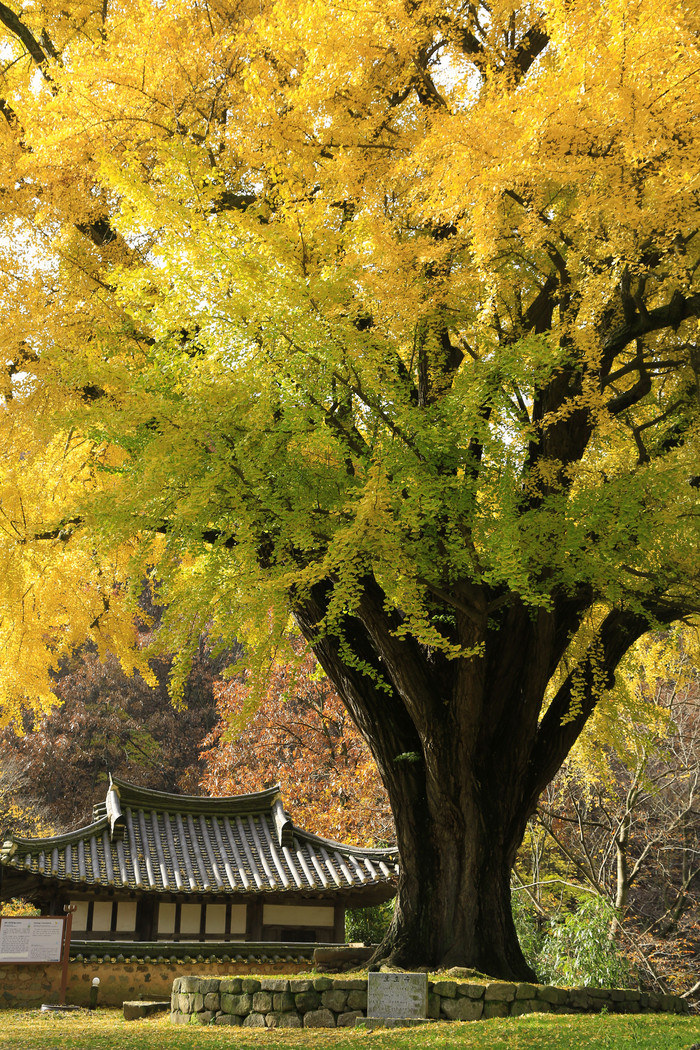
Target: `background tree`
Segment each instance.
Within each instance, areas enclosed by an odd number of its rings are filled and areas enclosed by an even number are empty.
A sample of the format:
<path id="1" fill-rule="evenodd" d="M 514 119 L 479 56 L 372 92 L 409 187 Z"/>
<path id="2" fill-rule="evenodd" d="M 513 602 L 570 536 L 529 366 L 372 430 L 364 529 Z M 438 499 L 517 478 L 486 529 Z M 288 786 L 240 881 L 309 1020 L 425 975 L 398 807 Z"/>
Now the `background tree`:
<path id="1" fill-rule="evenodd" d="M 290 611 L 372 750 L 392 804 L 402 862 L 397 907 L 382 953 L 400 963 L 465 964 L 505 977 L 531 975 L 517 942 L 510 907 L 509 872 L 538 797 L 568 754 L 630 645 L 648 629 L 698 612 L 698 161 L 698 12 L 684 0 L 626 0 L 604 7 L 586 0 L 460 5 L 440 1 L 302 5 L 293 0 L 105 4 L 98 12 L 66 0 L 16 11 L 3 4 L 3 192 L 7 386 L 4 560 L 9 570 L 2 603 L 7 669 L 24 647 L 35 685 L 74 629 L 119 653 L 126 648 L 124 577 L 157 576 L 169 603 L 162 644 L 179 653 L 181 681 L 204 624 L 246 640 L 254 672 L 280 642 Z"/>
<path id="2" fill-rule="evenodd" d="M 168 693 L 170 660 L 150 661 L 155 684 L 149 684 L 137 673 L 127 677 L 116 658 L 108 653 L 103 661 L 95 653 L 82 652 L 62 671 L 54 687 L 61 704 L 33 723 L 28 719 L 21 736 L 8 729 L 0 741 L 0 760 L 3 770 L 14 770 L 14 797 L 42 811 L 56 829 L 66 830 L 89 823 L 100 791 L 107 786 L 110 772 L 138 784 L 161 790 L 200 794 L 199 781 L 202 771 L 198 750 L 217 719 L 213 688 L 214 670 L 202 651 L 184 686 L 183 704 L 173 708 Z"/>
<path id="3" fill-rule="evenodd" d="M 238 658 L 241 648 L 235 643 L 213 655 L 211 640 L 203 635 L 192 658 L 178 706 L 170 702 L 169 687 L 173 661 L 171 654 L 149 659 L 144 668 L 145 678 L 137 671 L 127 675 L 117 657 L 107 651 L 101 658 L 91 645 L 83 645 L 63 658 L 51 684 L 59 705 L 41 714 L 26 709 L 20 722 L 0 735 L 0 767 L 8 785 L 8 796 L 22 812 L 35 813 L 56 831 L 83 826 L 92 820 L 92 810 L 102 786 L 106 789 L 110 773 L 158 790 L 198 794 L 203 765 L 198 752 L 216 722 L 215 688 L 222 670 Z M 156 631 L 164 613 L 147 587 L 140 597 L 137 614 L 130 627 L 136 649 L 144 652 Z M 0 827 L 20 834 L 27 833 L 12 821 Z"/>
<path id="4" fill-rule="evenodd" d="M 700 946 L 697 905 L 700 884 L 698 798 L 700 767 L 700 697 L 696 632 L 681 631 L 647 637 L 635 646 L 624 662 L 616 696 L 618 707 L 627 710 L 622 718 L 606 698 L 561 772 L 541 798 L 531 836 L 531 854 L 521 851 L 516 878 L 524 903 L 537 913 L 539 930 L 535 952 L 546 952 L 547 931 L 556 930 L 563 914 L 576 910 L 583 895 L 602 899 L 610 909 L 611 935 L 645 983 L 663 991 L 687 992 L 696 981 Z"/>
<path id="5" fill-rule="evenodd" d="M 385 845 L 394 841 L 394 831 L 387 797 L 371 754 L 328 680 L 319 670 L 309 653 L 297 664 L 277 665 L 271 674 L 265 695 L 256 703 L 252 689 L 244 677 L 215 685 L 219 721 L 203 744 L 204 773 L 200 784 L 210 796 L 262 790 L 280 782 L 285 805 L 306 829 L 338 841 L 368 845 Z"/>

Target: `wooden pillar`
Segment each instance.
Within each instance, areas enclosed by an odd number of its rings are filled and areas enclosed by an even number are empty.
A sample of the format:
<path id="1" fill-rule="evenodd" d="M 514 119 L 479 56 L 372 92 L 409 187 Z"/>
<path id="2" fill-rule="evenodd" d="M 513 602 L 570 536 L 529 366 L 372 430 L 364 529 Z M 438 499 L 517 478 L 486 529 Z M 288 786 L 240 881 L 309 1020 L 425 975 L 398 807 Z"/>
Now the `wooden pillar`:
<path id="1" fill-rule="evenodd" d="M 334 908 L 334 936 L 333 938 L 335 943 L 345 943 L 345 906 L 339 903 L 335 903 Z"/>
<path id="2" fill-rule="evenodd" d="M 143 941 L 151 941 L 155 939 L 154 933 L 155 921 L 156 902 L 155 898 L 147 897 L 143 897 L 137 901 L 136 926 L 137 939 Z"/>
<path id="3" fill-rule="evenodd" d="M 246 934 L 245 936 L 247 941 L 260 942 L 263 938 L 263 902 L 261 898 L 255 898 L 247 903 L 246 924 Z"/>

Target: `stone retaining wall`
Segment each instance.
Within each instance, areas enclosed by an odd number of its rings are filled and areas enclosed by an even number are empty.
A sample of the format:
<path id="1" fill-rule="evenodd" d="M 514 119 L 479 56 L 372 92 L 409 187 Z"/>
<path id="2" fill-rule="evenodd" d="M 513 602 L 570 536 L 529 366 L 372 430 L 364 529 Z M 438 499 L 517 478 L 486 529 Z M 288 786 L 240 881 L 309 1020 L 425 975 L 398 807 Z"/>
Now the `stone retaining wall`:
<path id="1" fill-rule="evenodd" d="M 357 1019 L 366 1016 L 368 980 L 320 977 L 306 979 L 185 976 L 173 981 L 171 1001 L 171 1020 L 175 1023 L 214 1024 L 251 1027 L 284 1028 L 354 1026 Z M 434 1019 L 463 1020 L 512 1016 L 536 1012 L 569 1013 L 609 1011 L 619 1013 L 688 1012 L 688 1004 L 678 996 L 655 994 L 626 989 L 565 988 L 500 982 L 482 983 L 453 981 L 429 981 L 429 1017 Z"/>

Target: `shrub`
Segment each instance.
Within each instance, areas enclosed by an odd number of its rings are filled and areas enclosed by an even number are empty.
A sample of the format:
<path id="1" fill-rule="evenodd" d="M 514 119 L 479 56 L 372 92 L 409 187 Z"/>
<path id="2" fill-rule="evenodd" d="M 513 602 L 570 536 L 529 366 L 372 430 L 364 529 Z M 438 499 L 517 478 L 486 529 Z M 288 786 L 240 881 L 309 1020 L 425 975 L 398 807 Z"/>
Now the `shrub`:
<path id="1" fill-rule="evenodd" d="M 373 907 L 350 910 L 346 912 L 345 923 L 345 937 L 347 942 L 363 942 L 373 944 L 381 942 L 390 924 L 393 913 L 393 900 Z"/>
<path id="2" fill-rule="evenodd" d="M 583 901 L 574 912 L 550 920 L 538 927 L 537 916 L 516 898 L 514 905 L 514 919 L 524 954 L 542 981 L 567 985 L 583 985 L 597 987 L 615 987 L 626 986 L 630 980 L 629 964 L 617 945 L 613 934 L 616 912 L 612 904 L 601 897 L 590 897 Z"/>

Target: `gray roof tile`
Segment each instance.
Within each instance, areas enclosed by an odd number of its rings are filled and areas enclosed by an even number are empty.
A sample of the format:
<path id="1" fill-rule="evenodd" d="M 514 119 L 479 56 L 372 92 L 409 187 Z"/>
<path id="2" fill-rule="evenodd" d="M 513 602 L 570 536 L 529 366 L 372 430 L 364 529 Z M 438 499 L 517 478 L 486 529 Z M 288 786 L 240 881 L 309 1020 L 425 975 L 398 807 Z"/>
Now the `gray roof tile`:
<path id="1" fill-rule="evenodd" d="M 105 802 L 95 806 L 93 824 L 69 833 L 43 839 L 10 838 L 0 849 L 0 868 L 29 871 L 85 890 L 97 885 L 159 893 L 235 894 L 301 892 L 344 892 L 383 887 L 383 897 L 390 897 L 399 871 L 397 850 L 355 848 L 327 840 L 295 827 L 283 808 L 278 787 L 254 794 L 216 798 L 176 795 L 137 787 L 114 777 Z"/>

